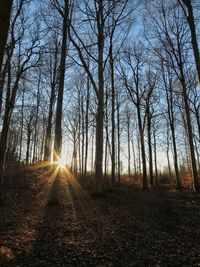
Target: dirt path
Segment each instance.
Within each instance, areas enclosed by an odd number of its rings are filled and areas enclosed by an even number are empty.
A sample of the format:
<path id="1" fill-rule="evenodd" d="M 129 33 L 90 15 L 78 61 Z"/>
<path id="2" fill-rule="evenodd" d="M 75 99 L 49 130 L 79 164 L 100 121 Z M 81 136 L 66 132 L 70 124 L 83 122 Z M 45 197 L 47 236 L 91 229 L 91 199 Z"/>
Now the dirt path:
<path id="1" fill-rule="evenodd" d="M 198 195 L 193 193 L 179 193 L 162 190 L 143 191 L 132 186 L 123 185 L 114 192 L 106 194 L 103 198 L 95 198 L 85 192 L 70 173 L 62 173 L 61 179 L 51 178 L 47 178 L 41 187 L 41 191 L 36 194 L 29 203 L 17 210 L 14 216 L 3 216 L 4 223 L 0 222 L 1 229 L 0 236 L 0 243 L 12 249 L 16 257 L 14 261 L 5 266 L 17 266 L 21 267 L 36 266 L 40 267 L 75 266 L 97 266 L 101 267 L 118 266 L 126 267 L 131 266 L 199 266 L 200 260 L 200 230 L 198 226 L 200 219 L 200 199 Z M 60 205 L 48 204 L 49 191 L 57 189 Z"/>

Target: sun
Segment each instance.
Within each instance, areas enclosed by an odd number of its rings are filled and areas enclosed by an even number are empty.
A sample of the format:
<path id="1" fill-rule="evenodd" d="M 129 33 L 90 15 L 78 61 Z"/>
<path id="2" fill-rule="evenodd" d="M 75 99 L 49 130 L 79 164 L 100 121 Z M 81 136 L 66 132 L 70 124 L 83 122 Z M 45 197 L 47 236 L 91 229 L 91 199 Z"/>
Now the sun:
<path id="1" fill-rule="evenodd" d="M 66 164 L 66 162 L 62 157 L 60 158 L 59 158 L 57 163 L 59 168 L 64 168 Z"/>

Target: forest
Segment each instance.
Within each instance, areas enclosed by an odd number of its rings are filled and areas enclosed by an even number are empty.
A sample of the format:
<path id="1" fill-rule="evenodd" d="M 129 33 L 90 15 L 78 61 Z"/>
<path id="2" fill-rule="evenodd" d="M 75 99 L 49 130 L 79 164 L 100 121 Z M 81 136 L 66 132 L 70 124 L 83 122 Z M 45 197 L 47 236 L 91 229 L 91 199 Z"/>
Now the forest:
<path id="1" fill-rule="evenodd" d="M 101 267 L 118 266 L 200 266 L 200 232 L 198 228 L 200 216 L 200 14 L 200 0 L 10 0 L 0 0 L 0 266 L 97 266 Z"/>

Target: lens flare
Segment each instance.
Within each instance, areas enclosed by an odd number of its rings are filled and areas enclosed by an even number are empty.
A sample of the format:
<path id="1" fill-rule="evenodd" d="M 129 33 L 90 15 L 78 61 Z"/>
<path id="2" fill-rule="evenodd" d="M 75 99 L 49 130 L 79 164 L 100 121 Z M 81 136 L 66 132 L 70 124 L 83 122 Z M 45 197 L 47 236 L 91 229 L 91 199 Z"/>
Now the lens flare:
<path id="1" fill-rule="evenodd" d="M 65 167 L 66 163 L 66 162 L 63 158 L 59 158 L 57 163 L 58 165 L 58 167 L 63 168 Z"/>

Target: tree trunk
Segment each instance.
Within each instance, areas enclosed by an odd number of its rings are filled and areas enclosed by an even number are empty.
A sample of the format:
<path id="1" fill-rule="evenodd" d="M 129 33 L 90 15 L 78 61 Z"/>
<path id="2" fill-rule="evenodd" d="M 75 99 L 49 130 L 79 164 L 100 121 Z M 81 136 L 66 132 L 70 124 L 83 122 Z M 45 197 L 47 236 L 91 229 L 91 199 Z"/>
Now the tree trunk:
<path id="1" fill-rule="evenodd" d="M 131 158 L 130 151 L 130 115 L 128 111 L 127 112 L 127 131 L 128 145 L 128 174 L 130 177 L 131 173 L 131 169 L 130 164 L 131 159 L 130 156 Z"/>
<path id="2" fill-rule="evenodd" d="M 173 151 L 174 153 L 174 167 L 175 171 L 176 183 L 176 189 L 180 190 L 179 189 L 181 188 L 181 184 L 180 179 L 178 167 L 178 159 L 177 150 L 176 143 L 175 132 L 173 124 L 170 123 L 171 130 L 172 136 Z"/>
<path id="3" fill-rule="evenodd" d="M 138 122 L 140 138 L 141 152 L 142 162 L 143 174 L 142 172 L 143 178 L 143 188 L 144 190 L 148 189 L 147 171 L 146 164 L 145 146 L 144 137 L 144 132 L 142 124 L 141 115 L 140 107 L 138 106 L 137 105 L 137 110 Z"/>
<path id="4" fill-rule="evenodd" d="M 117 171 L 118 169 L 117 177 L 118 185 L 120 185 L 121 174 L 120 153 L 120 110 L 119 95 L 119 91 L 117 94 Z"/>
<path id="5" fill-rule="evenodd" d="M 4 170 L 5 158 L 7 143 L 8 134 L 10 121 L 10 112 L 12 107 L 10 102 L 11 84 L 11 67 L 9 62 L 8 71 L 7 92 L 6 95 L 5 112 L 4 114 L 2 130 L 0 140 L 0 202 L 2 201 L 2 197 L 4 178 Z"/>
<path id="6" fill-rule="evenodd" d="M 103 59 L 104 53 L 104 26 L 103 5 L 103 1 L 101 0 L 98 3 L 97 19 L 98 23 L 98 84 L 98 103 L 96 119 L 96 149 L 95 170 L 95 176 L 96 186 L 95 190 L 97 193 L 101 193 L 103 189 L 103 174 L 102 170 L 103 154 L 103 132 L 104 110 L 104 57 Z"/>
<path id="7" fill-rule="evenodd" d="M 200 169 L 200 155 L 197 142 L 197 138 L 194 137 L 195 150 L 197 159 L 198 166 L 197 170 L 199 173 Z"/>
<path id="8" fill-rule="evenodd" d="M 89 129 L 89 110 L 90 94 L 90 87 L 89 89 L 90 83 L 88 75 L 87 77 L 87 89 L 86 106 L 85 123 L 85 163 L 84 172 L 86 175 L 87 171 L 87 167 L 88 151 L 88 146 L 89 140 L 88 135 L 89 131 L 88 127 Z"/>
<path id="9" fill-rule="evenodd" d="M 104 97 L 102 92 L 99 92 L 98 107 L 96 123 L 96 151 L 95 170 L 96 189 L 96 190 L 97 193 L 101 193 L 103 189 L 102 187 L 103 185 L 103 176 L 102 169 L 103 151 L 103 120 L 104 116 L 103 112 L 104 108 Z"/>
<path id="10" fill-rule="evenodd" d="M 55 101 L 55 83 L 52 83 L 51 88 L 51 93 L 50 100 L 49 111 L 47 125 L 45 141 L 44 156 L 44 161 L 49 161 L 51 156 L 51 137 L 52 127 L 53 109 Z"/>
<path id="11" fill-rule="evenodd" d="M 141 168 L 141 152 L 140 137 L 138 132 L 137 136 L 137 140 L 138 154 L 138 173 L 141 178 L 142 173 Z"/>
<path id="12" fill-rule="evenodd" d="M 133 152 L 133 156 L 134 170 L 134 174 L 135 176 L 137 172 L 136 161 L 135 148 L 133 137 L 131 139 L 132 148 Z"/>
<path id="13" fill-rule="evenodd" d="M 61 154 L 62 144 L 62 117 L 63 97 L 64 88 L 65 74 L 65 67 L 67 51 L 67 30 L 68 10 L 68 1 L 65 1 L 64 14 L 63 20 L 62 37 L 61 53 L 60 68 L 59 78 L 58 87 L 58 95 L 57 99 L 56 116 L 55 129 L 54 148 L 54 160 L 56 161 L 60 158 Z"/>
<path id="14" fill-rule="evenodd" d="M 155 127 L 153 131 L 154 145 L 154 161 L 155 175 L 156 186 L 160 185 L 159 184 L 158 178 L 158 174 L 157 159 L 157 147 L 156 136 L 156 132 Z"/>
<path id="15" fill-rule="evenodd" d="M 170 181 L 171 184 L 172 180 L 172 174 L 170 160 L 169 156 L 170 144 L 169 132 L 169 128 L 167 125 L 167 157 L 168 169 Z"/>
<path id="16" fill-rule="evenodd" d="M 94 173 L 94 143 L 95 133 L 95 129 L 93 126 L 92 135 L 92 140 L 91 155 L 91 172 Z"/>
<path id="17" fill-rule="evenodd" d="M 53 75 L 51 83 L 51 93 L 50 98 L 49 109 L 47 125 L 45 141 L 44 156 L 44 161 L 49 161 L 51 157 L 51 139 L 52 125 L 53 111 L 55 102 L 56 94 L 57 75 L 57 63 L 58 51 L 58 47 L 56 44 L 54 56 L 54 60 Z"/>
<path id="18" fill-rule="evenodd" d="M 6 62 L 4 66 L 5 67 L 1 69 L 3 70 L 0 72 L 0 115 L 2 111 L 3 93 L 3 90 L 5 82 L 7 72 L 8 66 L 10 59 L 10 57 L 7 57 Z"/>
<path id="19" fill-rule="evenodd" d="M 151 124 L 152 116 L 149 109 L 149 105 L 148 103 L 147 110 L 147 125 L 148 141 L 149 157 L 149 171 L 150 183 L 152 187 L 154 182 L 153 179 L 153 163 L 152 148 L 151 131 Z"/>
<path id="20" fill-rule="evenodd" d="M 30 163 L 29 162 L 30 154 L 30 150 L 31 136 L 32 131 L 31 130 L 31 120 L 32 120 L 31 118 L 28 125 L 27 134 L 27 142 L 26 157 L 26 164 Z"/>
<path id="21" fill-rule="evenodd" d="M 199 180 L 196 163 L 195 152 L 194 146 L 193 133 L 190 115 L 190 110 L 188 100 L 188 96 L 187 89 L 183 72 L 183 69 L 180 65 L 181 79 L 181 83 L 183 91 L 183 95 L 185 111 L 186 123 L 187 129 L 188 141 L 190 150 L 190 154 L 192 173 L 194 190 L 196 191 L 200 191 L 200 185 Z"/>
<path id="22" fill-rule="evenodd" d="M 198 130 L 198 134 L 199 138 L 198 136 L 199 140 L 200 143 L 200 115 L 199 117 L 200 111 L 200 107 L 198 111 L 198 109 L 195 109 L 195 115 L 197 123 Z"/>
<path id="23" fill-rule="evenodd" d="M 0 0 L 0 73 L 1 73 L 3 61 L 4 54 L 7 40 L 9 28 L 10 22 L 11 11 L 13 3 L 13 0 Z"/>
<path id="24" fill-rule="evenodd" d="M 39 73 L 37 88 L 37 97 L 36 95 L 37 102 L 36 111 L 34 127 L 34 136 L 33 145 L 34 143 L 33 148 L 33 162 L 34 164 L 37 160 L 37 155 L 36 151 L 37 147 L 38 131 L 38 118 L 39 114 L 40 98 L 40 89 L 41 77 L 41 73 Z"/>
<path id="25" fill-rule="evenodd" d="M 192 1 L 190 0 L 179 0 L 179 2 L 182 6 L 186 16 L 186 20 L 187 19 L 191 34 L 191 39 L 194 56 L 196 68 L 197 69 L 197 73 L 199 85 L 200 85 L 200 54 L 198 45 L 197 38 L 196 28 L 195 21 L 193 13 Z M 182 5 L 183 2 L 184 5 L 186 6 L 188 13 L 186 13 L 184 8 Z"/>
<path id="26" fill-rule="evenodd" d="M 79 90 L 78 101 L 78 107 L 79 105 L 78 114 L 78 126 L 79 124 L 78 131 L 78 147 L 79 163 L 79 172 L 80 174 L 82 169 L 81 162 L 82 164 L 81 157 L 81 113 L 80 109 L 81 103 L 81 97 L 80 92 Z"/>
<path id="27" fill-rule="evenodd" d="M 80 105 L 81 113 L 81 125 L 82 123 L 81 127 L 82 137 L 81 154 L 81 173 L 83 176 L 85 163 L 84 157 L 85 145 L 85 124 L 84 117 L 85 119 L 84 112 L 84 104 L 83 93 L 81 93 L 81 107 Z"/>
<path id="28" fill-rule="evenodd" d="M 111 77 L 111 81 L 112 99 L 112 114 L 111 118 L 112 122 L 112 136 L 111 143 L 112 141 L 111 163 L 111 188 L 114 188 L 116 180 L 115 182 L 115 89 L 114 72 L 114 67 L 113 50 L 113 45 L 111 40 L 110 49 L 110 63 Z"/>
<path id="29" fill-rule="evenodd" d="M 104 188 L 106 191 L 107 187 L 107 183 L 110 186 L 108 183 L 107 178 L 108 167 L 107 163 L 108 159 L 108 153 L 109 139 L 108 122 L 109 122 L 108 113 L 108 91 L 106 88 L 106 92 L 105 107 L 105 137 L 106 137 L 104 149 Z"/>
<path id="30" fill-rule="evenodd" d="M 21 161 L 22 147 L 23 136 L 24 122 L 24 106 L 25 90 L 25 84 L 23 84 L 22 100 L 21 117 L 22 115 L 21 120 L 21 124 L 20 139 L 20 145 L 19 158 L 19 162 Z"/>

